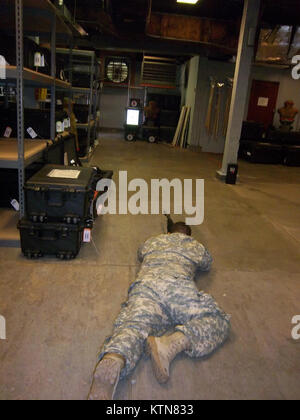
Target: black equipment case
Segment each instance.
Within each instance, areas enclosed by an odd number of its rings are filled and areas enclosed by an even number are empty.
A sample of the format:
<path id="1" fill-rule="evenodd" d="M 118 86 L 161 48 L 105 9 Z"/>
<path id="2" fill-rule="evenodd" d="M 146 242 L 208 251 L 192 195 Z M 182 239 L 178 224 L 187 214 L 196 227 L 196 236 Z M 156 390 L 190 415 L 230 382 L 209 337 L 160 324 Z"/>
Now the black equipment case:
<path id="1" fill-rule="evenodd" d="M 95 186 L 96 171 L 92 168 L 75 167 L 71 166 L 46 165 L 43 169 L 26 182 L 25 187 L 27 210 L 27 217 L 34 222 L 65 222 L 68 224 L 77 224 L 80 222 L 85 223 L 87 227 L 92 227 L 91 214 L 91 207 L 95 194 L 93 187 Z"/>
<path id="2" fill-rule="evenodd" d="M 63 259 L 72 259 L 76 257 L 80 250 L 83 240 L 84 224 L 72 225 L 57 223 L 34 223 L 25 219 L 21 219 L 18 225 L 18 229 L 20 230 L 21 244 L 21 248 L 24 255 L 28 258 L 40 258 L 46 255 L 54 255 L 58 258 Z"/>
<path id="3" fill-rule="evenodd" d="M 283 147 L 284 163 L 285 165 L 290 166 L 300 166 L 300 145 L 287 145 Z"/>
<path id="4" fill-rule="evenodd" d="M 283 158 L 282 147 L 281 145 L 262 142 L 245 141 L 241 141 L 240 146 L 239 153 L 239 157 L 254 163 L 273 164 L 277 164 L 282 163 Z"/>

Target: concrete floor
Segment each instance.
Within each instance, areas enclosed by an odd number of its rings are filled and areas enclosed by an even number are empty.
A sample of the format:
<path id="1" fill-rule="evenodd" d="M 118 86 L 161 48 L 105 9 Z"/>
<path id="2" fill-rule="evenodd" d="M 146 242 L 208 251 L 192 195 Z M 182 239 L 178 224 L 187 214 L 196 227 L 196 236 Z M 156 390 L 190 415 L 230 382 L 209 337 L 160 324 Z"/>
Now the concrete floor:
<path id="1" fill-rule="evenodd" d="M 163 386 L 156 384 L 149 361 L 144 357 L 131 377 L 121 382 L 116 395 L 117 399 L 147 400 L 152 399 L 300 399 L 300 342 L 291 338 L 292 317 L 300 313 L 300 169 L 280 166 L 254 165 L 240 162 L 240 183 L 235 186 L 228 186 L 215 179 L 215 170 L 220 168 L 221 156 L 172 149 L 165 145 L 152 145 L 141 142 L 129 144 L 112 135 L 103 137 L 91 163 L 116 171 L 115 180 L 119 170 L 128 170 L 129 178 L 199 178 L 205 178 L 205 223 L 194 229 L 194 236 L 208 247 L 214 257 L 213 271 L 196 279 L 200 289 L 212 294 L 223 308 L 232 315 L 232 333 L 225 346 L 211 357 L 204 360 L 192 360 L 180 355 L 172 365 L 170 382 Z M 161 233 L 165 227 L 164 216 L 107 216 L 98 219 L 93 233 L 94 243 L 85 245 L 78 258 L 72 262 L 59 262 L 54 259 L 35 261 L 24 260 L 18 249 L 0 249 L 1 276 L 0 281 L 0 314 L 5 316 L 7 323 L 7 341 L 0 341 L 0 399 L 85 399 L 89 389 L 91 375 L 100 345 L 109 333 L 121 304 L 126 298 L 128 286 L 133 279 L 138 268 L 136 254 L 139 244 L 152 235 Z"/>

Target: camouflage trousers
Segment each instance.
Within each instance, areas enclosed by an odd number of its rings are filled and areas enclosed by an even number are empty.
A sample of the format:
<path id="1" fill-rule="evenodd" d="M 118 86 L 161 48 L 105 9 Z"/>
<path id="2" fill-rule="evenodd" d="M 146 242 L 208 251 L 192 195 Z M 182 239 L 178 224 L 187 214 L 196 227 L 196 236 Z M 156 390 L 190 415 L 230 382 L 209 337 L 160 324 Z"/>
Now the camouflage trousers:
<path id="1" fill-rule="evenodd" d="M 168 332 L 180 331 L 188 337 L 192 348 L 186 352 L 187 356 L 198 358 L 211 354 L 224 343 L 229 334 L 230 328 L 230 317 L 221 310 L 211 296 L 197 290 L 194 284 L 188 281 L 185 285 L 174 282 L 163 282 L 154 280 L 150 282 L 134 284 L 129 293 L 127 302 L 123 304 L 118 317 L 114 324 L 114 328 L 112 336 L 106 339 L 99 356 L 100 361 L 106 353 L 116 353 L 122 355 L 127 362 L 121 374 L 121 379 L 130 374 L 143 354 L 146 340 L 149 335 L 160 336 Z"/>

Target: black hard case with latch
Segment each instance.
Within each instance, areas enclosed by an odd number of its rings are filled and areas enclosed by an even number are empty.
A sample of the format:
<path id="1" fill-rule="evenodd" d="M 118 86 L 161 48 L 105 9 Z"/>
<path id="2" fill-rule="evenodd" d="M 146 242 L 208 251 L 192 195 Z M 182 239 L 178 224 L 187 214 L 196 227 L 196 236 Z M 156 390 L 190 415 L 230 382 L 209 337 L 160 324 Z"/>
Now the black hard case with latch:
<path id="1" fill-rule="evenodd" d="M 75 225 L 71 225 L 59 223 L 34 223 L 26 219 L 21 219 L 18 225 L 20 231 L 21 243 L 21 248 L 24 255 L 28 258 L 40 258 L 47 255 L 53 255 L 60 259 L 74 259 L 80 251 L 83 239 L 84 224 Z"/>
<path id="2" fill-rule="evenodd" d="M 95 193 L 95 171 L 93 168 L 53 165 L 46 165 L 44 168 L 27 181 L 24 188 L 26 195 L 26 210 L 27 218 L 34 222 L 58 222 L 70 224 L 86 223 L 91 217 L 91 207 Z M 74 178 L 62 177 L 64 178 L 49 176 L 58 170 L 65 171 L 65 175 L 75 170 L 80 176 Z"/>

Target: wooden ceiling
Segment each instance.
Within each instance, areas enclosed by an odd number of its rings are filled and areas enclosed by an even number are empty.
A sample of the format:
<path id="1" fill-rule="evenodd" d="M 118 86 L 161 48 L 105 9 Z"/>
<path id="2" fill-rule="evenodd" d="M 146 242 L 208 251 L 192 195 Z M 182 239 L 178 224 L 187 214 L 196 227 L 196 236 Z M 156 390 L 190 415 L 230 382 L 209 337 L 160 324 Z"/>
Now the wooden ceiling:
<path id="1" fill-rule="evenodd" d="M 168 48 L 172 45 L 184 51 L 184 40 L 189 47 L 188 53 L 197 54 L 204 50 L 204 55 L 218 55 L 226 57 L 234 52 L 235 47 L 238 37 L 238 32 L 243 10 L 244 0 L 201 0 L 195 5 L 180 4 L 173 0 L 75 0 L 65 0 L 66 4 L 74 15 L 76 19 L 87 31 L 94 46 L 100 49 L 110 45 L 117 49 L 119 44 L 123 50 L 127 44 L 129 50 L 150 50 L 154 52 L 156 47 L 161 49 L 164 44 Z M 227 31 L 220 43 L 213 42 L 203 43 L 201 38 L 192 40 L 176 39 L 176 37 L 167 38 L 169 42 L 164 41 L 159 35 L 156 39 L 149 39 L 151 34 L 149 30 L 150 10 L 154 16 L 165 15 L 165 21 L 177 20 L 174 15 L 183 16 L 182 24 L 178 24 L 179 31 L 181 26 L 186 24 L 187 18 L 191 18 L 190 22 L 196 22 L 198 18 L 203 28 L 210 28 L 211 33 L 215 32 L 222 33 Z M 261 24 L 273 26 L 279 24 L 300 25 L 300 0 L 262 0 L 261 15 Z M 230 45 L 230 49 L 226 49 L 224 44 Z"/>

